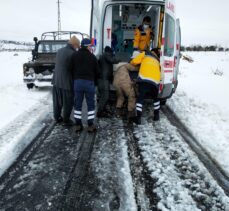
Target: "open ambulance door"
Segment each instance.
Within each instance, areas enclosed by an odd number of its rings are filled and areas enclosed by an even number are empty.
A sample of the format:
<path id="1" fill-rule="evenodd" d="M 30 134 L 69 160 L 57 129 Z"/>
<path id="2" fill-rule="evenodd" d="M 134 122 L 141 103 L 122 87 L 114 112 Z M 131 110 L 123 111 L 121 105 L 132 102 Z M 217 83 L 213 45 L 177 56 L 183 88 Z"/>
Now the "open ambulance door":
<path id="1" fill-rule="evenodd" d="M 92 43 L 94 46 L 93 52 L 97 57 L 102 48 L 101 43 L 101 25 L 102 17 L 101 19 L 102 9 L 104 8 L 102 8 L 104 1 L 105 0 L 91 0 L 91 10 L 90 27 L 90 38 L 92 39 Z"/>
<path id="2" fill-rule="evenodd" d="M 175 45 L 176 41 L 176 29 L 175 8 L 175 4 L 174 0 L 167 0 L 165 6 L 165 10 L 163 24 L 163 30 L 161 46 L 161 56 L 160 60 L 161 68 L 161 81 L 159 91 L 159 98 L 164 99 L 170 98 L 173 93 L 173 90 L 174 66 L 176 54 L 176 49 Z"/>
<path id="3" fill-rule="evenodd" d="M 174 77 L 173 81 L 174 87 L 174 93 L 176 89 L 178 84 L 178 80 L 179 66 L 181 54 L 180 52 L 181 44 L 181 36 L 180 23 L 179 19 L 176 19 L 176 53 L 175 57 L 174 72 Z"/>

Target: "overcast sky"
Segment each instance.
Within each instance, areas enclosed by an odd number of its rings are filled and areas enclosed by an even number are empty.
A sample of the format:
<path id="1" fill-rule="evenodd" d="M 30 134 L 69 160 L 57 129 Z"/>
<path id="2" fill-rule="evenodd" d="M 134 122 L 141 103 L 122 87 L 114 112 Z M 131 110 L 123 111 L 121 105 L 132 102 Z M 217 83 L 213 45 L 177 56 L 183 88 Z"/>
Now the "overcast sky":
<path id="1" fill-rule="evenodd" d="M 177 16 L 180 18 L 182 34 L 182 45 L 201 44 L 203 45 L 216 44 L 229 47 L 229 11 L 228 13 L 229 5 L 229 0 L 222 0 L 218 1 L 212 0 L 176 0 L 176 8 Z M 0 39 L 15 40 L 28 41 L 32 41 L 34 36 L 40 37 L 41 33 L 47 31 L 53 31 L 57 30 L 57 0 L 0 0 Z M 61 0 L 61 30 L 77 30 L 82 32 L 89 33 L 90 13 L 90 4 L 91 0 Z"/>

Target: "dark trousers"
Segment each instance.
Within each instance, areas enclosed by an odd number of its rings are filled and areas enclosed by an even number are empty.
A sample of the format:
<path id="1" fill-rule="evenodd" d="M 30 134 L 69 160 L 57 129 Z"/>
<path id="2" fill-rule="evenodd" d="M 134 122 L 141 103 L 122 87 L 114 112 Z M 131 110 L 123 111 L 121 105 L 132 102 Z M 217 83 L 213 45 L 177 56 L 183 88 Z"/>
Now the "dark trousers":
<path id="1" fill-rule="evenodd" d="M 104 111 L 105 108 L 108 100 L 109 98 L 109 90 L 110 84 L 108 80 L 99 79 L 98 82 L 99 99 L 98 108 L 98 112 L 100 112 Z"/>
<path id="2" fill-rule="evenodd" d="M 95 88 L 94 81 L 79 79 L 78 80 L 74 80 L 74 117 L 77 125 L 83 124 L 82 123 L 82 105 L 84 97 L 85 96 L 87 104 L 88 112 L 88 125 L 92 125 L 95 117 Z"/>
<path id="3" fill-rule="evenodd" d="M 67 90 L 66 90 L 53 86 L 53 109 L 54 119 L 57 120 L 61 117 L 61 112 L 63 115 L 63 119 L 64 121 L 68 121 L 70 118 L 71 113 L 72 111 L 74 99 L 74 96 L 73 91 Z M 63 113 L 62 111 L 63 109 Z"/>
<path id="4" fill-rule="evenodd" d="M 144 82 L 140 82 L 138 85 L 138 93 L 136 105 L 137 115 L 140 116 L 142 115 L 143 104 L 146 94 L 149 94 L 153 99 L 154 113 L 155 113 L 159 112 L 160 106 L 160 102 L 158 98 L 158 93 L 159 87 L 157 85 L 150 83 Z"/>

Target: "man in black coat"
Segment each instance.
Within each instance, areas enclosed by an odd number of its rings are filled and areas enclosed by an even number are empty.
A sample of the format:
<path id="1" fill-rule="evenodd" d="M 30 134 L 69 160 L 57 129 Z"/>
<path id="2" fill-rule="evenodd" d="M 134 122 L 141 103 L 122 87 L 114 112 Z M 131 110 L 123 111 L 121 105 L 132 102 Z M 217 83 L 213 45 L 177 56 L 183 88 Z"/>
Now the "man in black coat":
<path id="1" fill-rule="evenodd" d="M 73 56 L 76 51 L 76 49 L 80 47 L 80 42 L 74 35 L 69 41 L 67 45 L 59 50 L 57 53 L 56 57 L 56 61 L 52 84 L 53 82 L 53 108 L 54 118 L 57 122 L 61 122 L 63 121 L 65 125 L 72 125 L 73 123 L 70 119 L 71 112 L 73 107 L 74 98 L 73 87 L 73 74 L 72 70 L 73 62 Z M 63 113 L 63 118 L 62 116 Z"/>
<path id="2" fill-rule="evenodd" d="M 113 64 L 115 64 L 119 63 L 119 59 L 118 61 L 113 55 L 113 52 L 111 48 L 108 46 L 106 46 L 104 50 L 104 53 L 100 56 L 99 61 L 99 67 L 100 65 L 99 72 L 99 77 L 98 84 L 99 96 L 100 96 L 99 100 L 97 116 L 100 117 L 106 117 L 107 110 L 106 109 L 106 105 L 109 98 L 109 87 L 113 80 Z"/>
<path id="3" fill-rule="evenodd" d="M 83 130 L 82 119 L 82 104 L 85 96 L 87 104 L 88 112 L 88 132 L 93 132 L 97 129 L 94 124 L 95 112 L 95 84 L 97 79 L 98 71 L 98 63 L 96 58 L 91 52 L 91 43 L 90 39 L 84 38 L 81 42 L 81 47 L 78 52 L 74 56 L 73 72 L 74 78 L 74 116 L 76 124 L 76 129 L 75 127 L 76 132 Z"/>

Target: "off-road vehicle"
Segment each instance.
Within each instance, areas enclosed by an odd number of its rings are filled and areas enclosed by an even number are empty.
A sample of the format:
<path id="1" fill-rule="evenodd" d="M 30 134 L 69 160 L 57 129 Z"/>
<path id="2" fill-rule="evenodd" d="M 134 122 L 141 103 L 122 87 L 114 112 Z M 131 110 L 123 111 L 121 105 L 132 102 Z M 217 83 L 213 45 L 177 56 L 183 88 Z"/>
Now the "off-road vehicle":
<path id="1" fill-rule="evenodd" d="M 34 37 L 35 46 L 32 52 L 32 59 L 28 62 L 23 64 L 23 73 L 24 77 L 23 78 L 24 82 L 29 90 L 35 86 L 36 87 L 52 86 L 51 81 L 52 81 L 54 66 L 55 68 L 55 60 L 57 51 L 61 48 L 65 46 L 70 38 L 74 35 L 81 41 L 83 38 L 88 37 L 88 35 L 80 32 L 74 31 L 53 31 L 51 32 L 46 32 L 42 34 L 40 40 L 36 37 Z"/>

